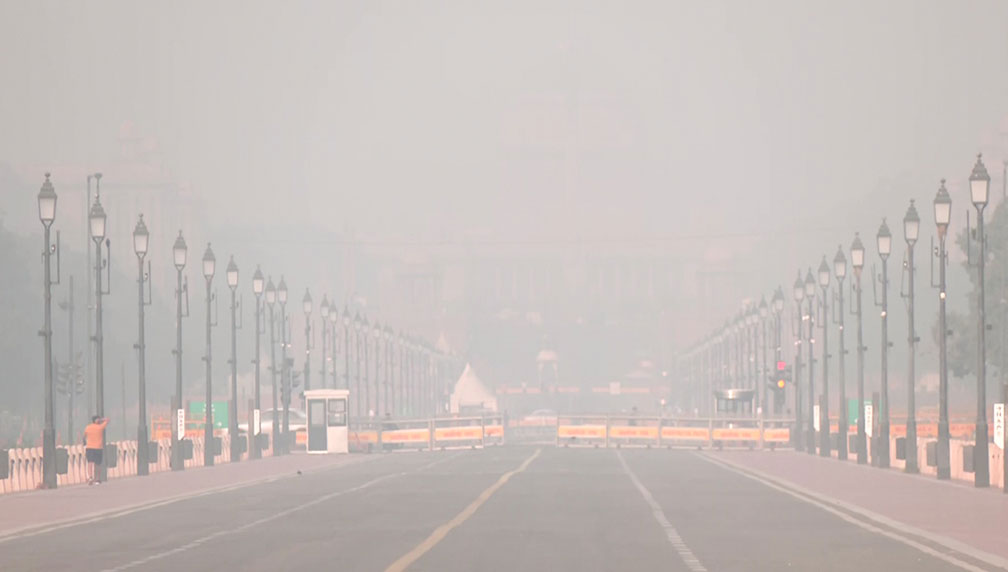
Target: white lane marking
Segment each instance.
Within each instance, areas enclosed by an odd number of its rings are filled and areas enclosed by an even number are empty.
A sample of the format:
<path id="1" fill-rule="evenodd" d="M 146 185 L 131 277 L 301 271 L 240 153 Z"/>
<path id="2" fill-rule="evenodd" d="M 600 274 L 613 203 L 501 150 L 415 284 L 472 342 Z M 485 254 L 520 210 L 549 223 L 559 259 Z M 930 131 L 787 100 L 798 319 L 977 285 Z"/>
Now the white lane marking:
<path id="1" fill-rule="evenodd" d="M 777 490 L 810 504 L 816 506 L 866 530 L 896 540 L 927 554 L 943 560 L 960 568 L 974 572 L 985 572 L 985 568 L 981 568 L 894 532 L 880 528 L 835 508 L 839 507 L 881 524 L 928 540 L 996 567 L 1008 569 L 1008 560 L 974 548 L 952 539 L 925 531 L 851 504 L 804 488 L 798 485 L 751 468 L 743 467 L 732 462 L 695 453 L 699 457 L 711 463 Z"/>
<path id="2" fill-rule="evenodd" d="M 69 519 L 40 525 L 34 525 L 10 531 L 0 535 L 0 544 L 13 540 L 27 538 L 63 529 L 112 519 L 172 504 L 186 500 L 198 498 L 213 494 L 227 492 L 261 484 L 271 483 L 296 476 L 295 472 L 242 481 L 238 483 L 203 489 L 193 492 L 180 494 L 156 501 L 139 503 L 105 511 L 100 511 Z M 344 467 L 371 460 L 378 457 L 366 457 L 352 462 L 344 462 L 332 463 L 319 467 L 302 471 L 305 475 L 329 470 Z"/>
<path id="3" fill-rule="evenodd" d="M 356 486 L 331 493 L 301 504 L 230 529 L 221 530 L 171 549 L 142 558 L 116 567 L 106 569 L 102 572 L 118 572 L 147 564 L 154 561 L 198 547 L 208 542 L 225 536 L 239 533 L 249 529 L 272 521 L 341 496 L 369 488 L 383 481 L 422 471 L 455 457 L 455 456 L 442 458 L 414 469 L 383 475 Z"/>
<path id="4" fill-rule="evenodd" d="M 502 475 L 495 483 L 485 490 L 470 504 L 448 522 L 438 527 L 423 541 L 388 567 L 385 572 L 402 572 L 445 538 L 449 532 L 466 521 L 499 489 L 514 475 L 523 472 L 535 458 L 540 455 L 542 449 L 537 450 L 517 468 Z"/>
<path id="5" fill-rule="evenodd" d="M 616 453 L 624 470 L 650 507 L 656 520 L 665 532 L 669 541 L 686 566 L 693 572 L 706 572 L 707 570 L 683 540 L 675 528 L 668 520 L 660 506 L 649 491 L 642 483 L 626 462 L 618 449 Z"/>

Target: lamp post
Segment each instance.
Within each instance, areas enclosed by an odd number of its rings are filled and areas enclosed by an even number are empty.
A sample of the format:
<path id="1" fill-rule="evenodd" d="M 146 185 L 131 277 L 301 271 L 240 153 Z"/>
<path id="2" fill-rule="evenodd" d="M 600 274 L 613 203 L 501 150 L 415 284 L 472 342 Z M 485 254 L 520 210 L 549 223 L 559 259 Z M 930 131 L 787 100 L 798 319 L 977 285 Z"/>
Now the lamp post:
<path id="1" fill-rule="evenodd" d="M 841 246 L 838 246 L 838 251 L 833 260 L 834 274 L 837 280 L 837 309 L 836 314 L 838 318 L 838 369 L 839 377 L 838 382 L 839 392 L 838 431 L 838 443 L 837 454 L 839 460 L 846 460 L 848 456 L 848 414 L 846 392 L 846 385 L 845 366 L 846 358 L 844 320 L 844 280 L 846 276 L 847 261 Z"/>
<path id="2" fill-rule="evenodd" d="M 146 400 L 145 343 L 145 307 L 147 303 L 144 287 L 145 283 L 145 276 L 144 261 L 149 247 L 149 233 L 141 214 L 133 233 L 134 250 L 138 260 L 138 341 L 136 347 L 138 354 L 138 416 L 137 439 L 137 474 L 141 476 L 149 474 L 149 441 L 147 427 Z"/>
<path id="3" fill-rule="evenodd" d="M 814 363 L 814 349 L 815 345 L 814 326 L 814 319 L 816 310 L 815 299 L 816 283 L 809 267 L 804 284 L 805 294 L 808 304 L 808 389 L 807 452 L 815 455 L 816 449 L 814 419 L 815 404 Z"/>
<path id="4" fill-rule="evenodd" d="M 338 342 L 338 324 L 340 323 L 338 310 L 334 302 L 330 307 L 328 318 L 331 328 L 331 333 L 330 337 L 331 341 L 332 383 L 333 388 L 339 388 L 337 368 Z"/>
<path id="5" fill-rule="evenodd" d="M 320 306 L 321 342 L 321 375 L 320 379 L 322 388 L 325 388 L 328 369 L 327 353 L 328 333 L 329 328 L 328 326 L 329 306 L 327 297 L 324 293 Z"/>
<path id="6" fill-rule="evenodd" d="M 939 243 L 937 255 L 939 260 L 939 407 L 938 435 L 936 456 L 937 466 L 937 478 L 943 480 L 950 479 L 950 455 L 948 405 L 947 327 L 946 320 L 946 269 L 947 263 L 946 238 L 951 216 L 951 199 L 943 180 L 934 200 L 934 215 L 938 233 Z"/>
<path id="7" fill-rule="evenodd" d="M 95 244 L 96 257 L 94 270 L 96 278 L 95 289 L 95 333 L 94 337 L 95 347 L 95 413 L 100 417 L 105 417 L 104 410 L 104 374 L 103 297 L 111 292 L 103 284 L 103 270 L 107 269 L 109 260 L 103 260 L 102 251 L 102 242 L 106 247 L 106 253 L 110 255 L 110 245 L 105 235 L 106 231 L 107 216 L 100 202 L 100 186 L 101 174 L 95 174 L 96 182 L 96 195 L 89 214 L 89 224 L 91 236 Z M 97 481 L 102 482 L 106 480 L 107 466 L 103 463 L 98 465 L 95 477 Z"/>
<path id="8" fill-rule="evenodd" d="M 406 338 L 404 333 L 400 330 L 397 335 L 397 342 L 399 353 L 398 367 L 399 371 L 400 405 L 400 416 L 411 416 L 411 402 L 410 398 L 407 374 L 407 359 Z"/>
<path id="9" fill-rule="evenodd" d="M 183 311 L 183 296 L 187 297 L 188 292 L 187 285 L 183 285 L 183 273 L 187 260 L 187 246 L 180 230 L 173 246 L 173 261 L 177 272 L 176 303 L 176 347 L 173 352 L 175 357 L 176 383 L 173 407 L 175 414 L 174 424 L 172 428 L 171 455 L 171 470 L 180 471 L 184 469 L 184 458 L 180 442 L 184 439 L 185 419 L 184 403 L 182 396 L 182 320 L 184 316 Z M 188 313 L 188 304 L 186 309 Z"/>
<path id="10" fill-rule="evenodd" d="M 986 240 L 983 213 L 989 199 L 990 178 L 982 160 L 982 156 L 978 155 L 976 163 L 969 178 L 971 200 L 977 211 L 977 239 L 979 243 L 979 255 L 977 268 L 978 276 L 978 348 L 977 385 L 977 415 L 975 428 L 974 465 L 975 487 L 989 487 L 988 429 L 986 411 L 986 359 L 985 337 L 986 327 L 985 304 L 985 274 Z"/>
<path id="11" fill-rule="evenodd" d="M 56 488 L 57 484 L 54 414 L 53 362 L 52 353 L 52 287 L 54 283 L 51 276 L 51 257 L 53 250 L 51 243 L 51 227 L 55 219 L 57 197 L 50 179 L 50 174 L 46 173 L 45 178 L 37 197 L 40 220 L 44 228 L 44 250 L 43 254 L 44 272 L 44 325 L 41 334 L 43 338 L 44 368 L 44 412 L 43 449 L 43 484 L 45 488 Z M 75 382 L 71 379 L 68 386 L 71 396 L 75 390 Z"/>
<path id="12" fill-rule="evenodd" d="M 852 285 L 854 289 L 855 299 L 855 312 L 857 327 L 857 406 L 858 410 L 857 419 L 857 426 L 856 451 L 858 464 L 867 464 L 867 448 L 865 418 L 864 369 L 864 355 L 865 347 L 863 341 L 862 286 L 861 278 L 864 265 L 865 248 L 857 232 L 850 248 L 851 260 L 855 280 Z"/>
<path id="13" fill-rule="evenodd" d="M 822 391 L 820 401 L 820 456 L 827 457 L 831 456 L 830 426 L 829 415 L 829 399 L 828 336 L 829 314 L 828 306 L 830 275 L 830 270 L 824 255 L 818 270 L 818 280 L 822 293 L 821 307 L 822 311 L 822 344 L 821 348 L 822 362 Z"/>
<path id="14" fill-rule="evenodd" d="M 226 269 L 226 280 L 231 293 L 230 307 L 231 329 L 231 355 L 230 359 L 231 371 L 231 395 L 229 417 L 230 457 L 231 463 L 240 461 L 242 450 L 238 436 L 238 420 L 237 365 L 236 345 L 237 327 L 237 312 L 238 306 L 236 298 L 236 291 L 238 286 L 239 272 L 232 255 Z M 251 428 L 246 434 L 252 435 Z"/>
<path id="15" fill-rule="evenodd" d="M 759 403 L 759 411 L 760 419 L 764 417 L 768 408 L 766 396 L 766 386 L 769 374 L 768 355 L 767 318 L 769 314 L 769 307 L 764 295 L 758 307 L 759 325 L 759 335 L 762 341 L 762 369 L 758 368 L 757 380 L 756 380 Z"/>
<path id="16" fill-rule="evenodd" d="M 778 287 L 772 299 L 772 305 L 775 324 L 774 328 L 775 332 L 774 347 L 775 362 L 782 362 L 782 314 L 784 307 L 784 296 L 781 287 Z M 779 418 L 783 412 L 786 397 L 783 393 L 783 388 L 781 388 L 781 399 L 774 404 L 774 416 Z"/>
<path id="17" fill-rule="evenodd" d="M 304 378 L 304 389 L 307 390 L 311 389 L 310 380 L 310 365 L 311 357 L 310 353 L 312 348 L 311 323 L 311 315 L 313 308 L 313 302 L 309 290 L 306 288 L 305 296 L 303 298 L 303 309 L 305 317 L 305 353 L 304 370 L 303 374 Z M 325 365 L 323 359 L 323 367 Z"/>
<path id="18" fill-rule="evenodd" d="M 359 312 L 357 312 L 353 320 L 353 325 L 355 336 L 354 340 L 355 346 L 355 388 L 354 395 L 356 396 L 355 400 L 357 404 L 357 414 L 359 419 L 364 416 L 365 406 L 361 389 L 362 372 L 361 365 L 361 348 L 360 339 L 362 326 L 363 327 Z"/>
<path id="19" fill-rule="evenodd" d="M 262 313 L 262 297 L 265 288 L 264 277 L 258 264 L 252 281 L 255 298 L 255 356 L 253 362 L 255 366 L 254 410 L 252 422 L 248 432 L 250 436 L 249 447 L 249 459 L 257 459 L 261 458 L 261 452 L 259 436 L 261 432 L 261 355 Z"/>
<path id="20" fill-rule="evenodd" d="M 202 260 L 202 268 L 206 286 L 206 353 L 204 360 L 206 364 L 204 442 L 204 466 L 210 466 L 214 465 L 215 449 L 215 444 L 213 436 L 212 385 L 212 339 L 211 335 L 212 321 L 211 312 L 212 296 L 212 283 L 215 272 L 215 257 L 209 242 Z"/>
<path id="21" fill-rule="evenodd" d="M 291 374 L 288 364 L 287 354 L 289 339 L 286 305 L 288 297 L 288 290 L 283 276 L 282 275 L 277 288 L 277 299 L 280 304 L 281 363 L 280 375 L 281 393 L 281 400 L 283 412 L 279 451 L 282 455 L 288 453 L 289 439 L 289 410 L 291 386 Z"/>
<path id="22" fill-rule="evenodd" d="M 382 332 L 380 324 L 376 320 L 372 328 L 372 332 L 374 339 L 374 376 L 375 404 L 374 409 L 377 417 L 381 418 L 381 396 L 381 370 L 380 366 L 381 348 L 381 342 Z"/>
<path id="23" fill-rule="evenodd" d="M 879 417 L 878 454 L 873 456 L 878 459 L 877 466 L 887 469 L 890 465 L 888 382 L 888 349 L 889 345 L 887 323 L 888 293 L 888 284 L 887 261 L 891 251 L 891 232 L 884 218 L 877 234 L 877 250 L 882 262 L 882 270 L 881 283 L 882 287 L 881 322 L 881 393 L 879 407 Z"/>
<path id="24" fill-rule="evenodd" d="M 392 351 L 391 344 L 392 332 L 390 328 L 386 325 L 382 332 L 385 343 L 385 369 L 384 384 L 385 386 L 383 408 L 386 414 L 391 414 L 394 409 L 394 400 L 392 378 Z"/>
<path id="25" fill-rule="evenodd" d="M 342 316 L 342 320 L 344 337 L 344 388 L 348 390 L 350 389 L 350 354 L 349 349 L 350 345 L 350 332 L 351 318 L 347 307 L 345 304 Z M 357 396 L 355 393 L 352 400 L 357 401 Z M 349 414 L 349 406 L 348 408 L 348 416 Z"/>
<path id="26" fill-rule="evenodd" d="M 270 366 L 272 393 L 271 430 L 270 438 L 272 455 L 275 456 L 280 454 L 278 443 L 279 432 L 278 403 L 277 371 L 276 362 L 276 330 L 275 317 L 276 289 L 270 276 L 265 289 L 265 299 L 269 309 L 270 335 Z"/>
<path id="27" fill-rule="evenodd" d="M 370 325 L 366 316 L 362 320 L 360 334 L 358 339 L 359 343 L 363 341 L 363 376 L 362 381 L 364 392 L 364 413 L 366 417 L 370 418 L 372 413 L 370 395 L 369 354 L 369 346 L 368 337 L 370 333 Z"/>
<path id="28" fill-rule="evenodd" d="M 918 473 L 916 420 L 915 415 L 915 357 L 917 340 L 914 318 L 915 292 L 914 285 L 915 281 L 914 246 L 918 239 L 920 223 L 920 218 L 915 206 L 912 198 L 904 219 L 904 236 L 907 247 L 907 274 L 908 280 L 907 301 L 908 323 L 908 374 L 907 413 L 905 447 L 905 473 Z"/>
<path id="29" fill-rule="evenodd" d="M 796 304 L 796 334 L 793 381 L 794 385 L 795 434 L 794 438 L 796 450 L 802 451 L 804 447 L 801 391 L 800 386 L 801 375 L 804 323 L 803 299 L 805 295 L 804 284 L 799 270 L 793 286 L 793 298 Z"/>

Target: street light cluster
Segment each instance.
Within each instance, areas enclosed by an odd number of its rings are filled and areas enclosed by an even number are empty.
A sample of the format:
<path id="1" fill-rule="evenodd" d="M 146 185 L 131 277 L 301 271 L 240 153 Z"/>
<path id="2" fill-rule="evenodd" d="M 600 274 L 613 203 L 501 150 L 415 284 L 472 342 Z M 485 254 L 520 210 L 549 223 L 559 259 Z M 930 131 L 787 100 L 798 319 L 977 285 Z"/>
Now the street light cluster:
<path id="1" fill-rule="evenodd" d="M 372 417 L 435 415 L 442 410 L 441 401 L 448 388 L 443 382 L 450 367 L 457 366 L 450 357 L 417 336 L 395 331 L 387 324 L 369 323 L 367 317 L 344 306 L 342 313 L 325 295 L 319 309 L 322 346 L 321 385 L 352 389 L 351 398 L 356 404 L 357 422 Z M 273 455 L 286 453 L 294 442 L 288 427 L 292 390 L 300 385 L 291 356 L 290 317 L 287 310 L 288 289 L 283 275 L 277 285 L 257 267 L 251 281 L 255 300 L 255 381 L 253 409 L 249 426 L 249 457 L 258 458 L 271 441 Z M 56 488 L 57 479 L 54 413 L 51 307 L 52 286 L 59 284 L 59 233 L 53 246 L 50 233 L 56 217 L 57 195 L 48 173 L 37 197 L 39 216 L 44 228 L 44 325 L 41 333 L 44 345 L 45 424 L 43 434 L 43 483 L 46 488 Z M 91 200 L 90 181 L 98 183 L 88 215 L 88 233 L 95 246 L 95 336 L 95 414 L 104 418 L 103 296 L 110 294 L 110 240 L 106 235 L 108 217 L 101 203 L 101 173 L 88 176 L 88 200 Z M 139 407 L 137 441 L 138 474 L 145 475 L 152 459 L 147 427 L 146 380 L 145 307 L 151 304 L 149 245 L 150 233 L 141 213 L 132 234 L 138 265 L 138 339 L 137 343 Z M 184 435 L 185 419 L 182 380 L 182 320 L 189 315 L 188 282 L 184 274 L 188 259 L 188 247 L 181 230 L 172 247 L 172 261 L 176 270 L 176 305 L 175 390 L 172 400 L 171 469 L 182 470 L 192 448 Z M 213 282 L 217 268 L 214 250 L 208 243 L 200 264 L 205 283 L 206 317 L 205 388 L 204 465 L 212 465 L 220 444 L 213 436 L 212 329 L 216 324 Z M 246 448 L 246 441 L 239 438 L 237 391 L 237 332 L 241 327 L 238 267 L 232 255 L 224 272 L 230 294 L 231 329 L 229 423 L 232 461 L 238 461 Z M 271 376 L 273 414 L 271 439 L 260 438 L 260 368 L 261 336 L 266 333 L 265 309 L 269 309 L 269 371 Z M 307 289 L 301 304 L 305 319 L 304 389 L 311 389 L 312 314 L 314 305 Z M 341 382 L 336 365 L 341 332 L 343 340 L 344 374 Z M 56 254 L 56 279 L 52 279 L 52 254 Z M 373 352 L 373 375 L 369 370 L 369 352 Z M 278 420 L 278 397 L 282 404 L 283 418 Z M 102 466 L 96 478 L 105 480 Z M 351 361 L 357 366 L 351 378 Z M 350 360 L 351 345 L 357 353 Z"/>
<path id="2" fill-rule="evenodd" d="M 781 319 L 784 303 L 781 287 L 776 290 L 770 305 L 772 339 L 767 335 L 768 306 L 764 298 L 759 305 L 746 304 L 742 311 L 695 344 L 683 356 L 684 376 L 693 383 L 695 404 L 714 414 L 714 396 L 717 389 L 748 388 L 755 390 L 755 415 L 770 416 L 767 389 L 775 394 L 773 417 L 787 416 L 784 379 L 792 384 L 791 403 L 794 409 L 792 440 L 797 449 L 815 454 L 817 433 L 819 454 L 829 457 L 835 447 L 838 459 L 847 459 L 847 405 L 845 371 L 844 292 L 849 260 L 841 245 L 832 260 L 832 269 L 824 256 L 814 276 L 810 267 L 803 278 L 800 270 L 791 290 L 795 308 L 793 365 L 782 362 Z M 872 277 L 882 289 L 876 303 L 880 308 L 881 346 L 881 372 L 878 392 L 870 405 L 865 402 L 862 300 L 862 275 L 865 265 L 865 247 L 857 232 L 848 250 L 853 276 L 850 287 L 853 298 L 850 311 L 856 319 L 857 369 L 857 401 L 858 405 L 856 435 L 853 441 L 858 463 L 868 463 L 870 433 L 872 464 L 888 468 L 890 461 L 890 433 L 888 371 L 889 336 L 888 329 L 888 259 L 892 252 L 892 234 L 884 217 L 876 234 L 876 250 L 881 262 L 881 274 Z M 979 155 L 969 179 L 971 201 L 977 212 L 976 234 L 980 246 L 976 264 L 978 275 L 978 353 L 976 439 L 974 447 L 975 485 L 989 486 L 988 437 L 985 388 L 985 336 L 984 285 L 985 243 L 983 211 L 989 200 L 990 177 Z M 951 199 L 943 179 L 932 203 L 938 239 L 933 255 L 938 261 L 939 327 L 939 418 L 936 450 L 937 478 L 950 479 L 946 305 L 947 236 L 951 217 Z M 903 236 L 906 246 L 904 265 L 908 319 L 907 420 L 904 447 L 907 472 L 918 472 L 915 388 L 916 345 L 919 341 L 914 323 L 915 274 L 914 247 L 919 238 L 921 219 L 912 199 L 903 218 Z M 838 379 L 836 395 L 830 393 L 827 339 L 832 321 L 838 338 Z M 838 432 L 831 436 L 829 410 L 831 398 L 838 404 Z M 769 346 L 774 345 L 779 372 L 772 371 L 766 354 Z M 817 393 L 814 364 L 821 363 L 821 390 Z M 818 354 L 816 358 L 816 331 L 821 334 Z M 829 303 L 832 299 L 836 305 L 831 313 Z M 831 293 L 831 277 L 837 281 Z M 762 344 L 762 361 L 757 349 Z M 1004 466 L 1008 472 L 1008 455 Z"/>

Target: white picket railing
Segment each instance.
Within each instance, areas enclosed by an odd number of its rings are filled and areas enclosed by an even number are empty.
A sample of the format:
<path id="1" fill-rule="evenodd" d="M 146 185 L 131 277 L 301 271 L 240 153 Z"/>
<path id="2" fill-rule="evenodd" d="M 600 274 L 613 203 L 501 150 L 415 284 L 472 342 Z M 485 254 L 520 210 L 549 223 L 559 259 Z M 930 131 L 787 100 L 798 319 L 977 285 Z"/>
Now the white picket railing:
<path id="1" fill-rule="evenodd" d="M 43 480 L 42 447 L 38 447 L 9 449 L 9 474 L 7 479 L 0 479 L 0 494 L 27 491 L 41 488 Z M 137 441 L 120 441 L 110 444 L 116 447 L 116 466 L 107 469 L 107 477 L 113 479 L 137 475 Z M 87 480 L 88 469 L 84 445 L 68 446 L 68 473 L 57 476 L 57 486 L 84 484 Z M 149 464 L 150 473 L 170 470 L 170 440 L 161 440 L 156 442 L 157 452 L 151 451 L 156 457 L 156 461 Z M 193 458 L 185 461 L 185 467 L 198 467 L 204 464 L 203 438 L 192 438 L 193 450 Z M 221 454 L 216 457 L 217 462 L 230 462 L 230 440 L 228 435 L 222 435 Z"/>

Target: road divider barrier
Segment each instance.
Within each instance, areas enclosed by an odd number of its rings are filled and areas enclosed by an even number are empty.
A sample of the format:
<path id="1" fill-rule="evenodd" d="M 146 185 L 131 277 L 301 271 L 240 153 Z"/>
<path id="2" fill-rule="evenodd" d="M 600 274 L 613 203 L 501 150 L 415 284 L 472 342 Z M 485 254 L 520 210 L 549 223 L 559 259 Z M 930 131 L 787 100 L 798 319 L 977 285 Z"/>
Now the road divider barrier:
<path id="1" fill-rule="evenodd" d="M 504 440 L 504 425 L 500 415 L 493 416 L 437 418 L 431 419 L 364 421 L 352 421 L 349 438 L 352 451 L 363 452 L 392 451 L 404 449 L 437 450 L 482 447 L 502 444 Z"/>

